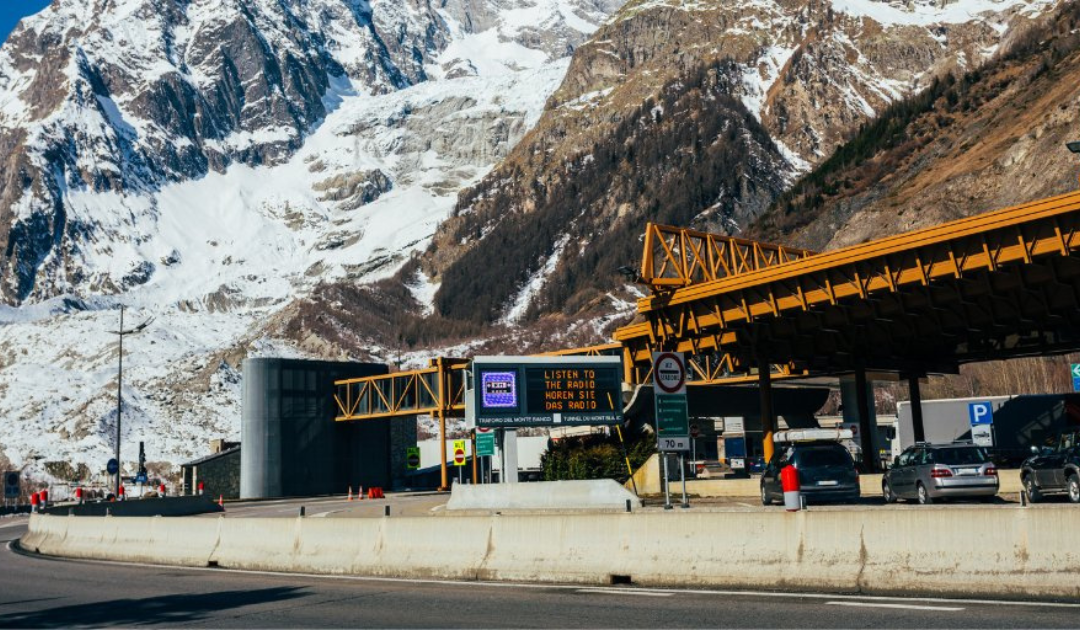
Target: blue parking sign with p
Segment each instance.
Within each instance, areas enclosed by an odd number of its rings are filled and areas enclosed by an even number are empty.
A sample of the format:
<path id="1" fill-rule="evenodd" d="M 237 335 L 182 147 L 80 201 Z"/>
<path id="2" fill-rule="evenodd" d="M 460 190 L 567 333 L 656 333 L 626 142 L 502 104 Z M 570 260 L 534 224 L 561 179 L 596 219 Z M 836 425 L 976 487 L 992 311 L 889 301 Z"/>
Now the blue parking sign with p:
<path id="1" fill-rule="evenodd" d="M 992 424 L 993 420 L 993 411 L 991 402 L 987 401 L 969 403 L 969 418 L 971 426 L 986 425 Z"/>

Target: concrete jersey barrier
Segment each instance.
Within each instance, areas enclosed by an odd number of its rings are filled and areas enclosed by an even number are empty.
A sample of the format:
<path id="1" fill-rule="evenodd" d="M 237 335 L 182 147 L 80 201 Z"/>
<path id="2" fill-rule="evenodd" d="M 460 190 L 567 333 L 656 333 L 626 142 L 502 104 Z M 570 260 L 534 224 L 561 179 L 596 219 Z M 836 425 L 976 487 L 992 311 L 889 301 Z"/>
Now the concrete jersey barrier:
<path id="1" fill-rule="evenodd" d="M 624 509 L 628 500 L 632 507 L 641 507 L 641 500 L 612 479 L 576 480 L 512 484 L 454 485 L 447 506 L 447 510 L 582 509 Z"/>
<path id="2" fill-rule="evenodd" d="M 210 496 L 178 496 L 176 497 L 153 498 L 119 501 L 85 503 L 81 505 L 71 504 L 63 504 L 44 509 L 43 513 L 62 515 L 72 514 L 76 516 L 104 516 L 108 514 L 114 516 L 185 516 L 224 511 Z"/>
<path id="3" fill-rule="evenodd" d="M 779 588 L 845 592 L 1080 599 L 1080 550 L 1073 541 L 1080 524 L 1080 509 L 1067 505 L 1034 508 L 992 507 L 893 510 L 722 512 L 692 511 L 621 513 L 592 513 L 338 519 L 79 517 L 34 515 L 20 545 L 28 551 L 58 556 L 262 570 L 396 577 L 502 580 L 604 584 L 618 576 L 644 586 Z"/>

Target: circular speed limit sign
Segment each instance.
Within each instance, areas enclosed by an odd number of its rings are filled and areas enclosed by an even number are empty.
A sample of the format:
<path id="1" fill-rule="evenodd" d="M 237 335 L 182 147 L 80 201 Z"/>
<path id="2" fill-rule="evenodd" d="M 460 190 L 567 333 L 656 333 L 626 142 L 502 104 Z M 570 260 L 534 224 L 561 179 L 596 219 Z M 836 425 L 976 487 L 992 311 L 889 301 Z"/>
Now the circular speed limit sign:
<path id="1" fill-rule="evenodd" d="M 654 382 L 659 392 L 669 394 L 679 393 L 684 389 L 686 380 L 686 369 L 682 358 L 679 354 L 668 352 L 657 353 L 654 359 Z"/>

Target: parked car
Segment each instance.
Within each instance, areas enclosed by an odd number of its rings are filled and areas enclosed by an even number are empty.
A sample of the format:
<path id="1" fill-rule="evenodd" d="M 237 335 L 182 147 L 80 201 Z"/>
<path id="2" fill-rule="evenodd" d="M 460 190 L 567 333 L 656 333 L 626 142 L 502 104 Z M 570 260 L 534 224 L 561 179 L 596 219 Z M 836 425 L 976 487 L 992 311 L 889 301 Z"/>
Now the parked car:
<path id="1" fill-rule="evenodd" d="M 816 440 L 778 445 L 772 460 L 765 466 L 761 480 L 761 497 L 763 505 L 771 505 L 775 500 L 783 501 L 783 492 L 779 472 L 788 465 L 794 465 L 797 471 L 802 493 L 808 503 L 833 501 L 842 502 L 854 502 L 860 498 L 859 478 L 852 458 L 846 448 L 834 441 Z"/>
<path id="2" fill-rule="evenodd" d="M 924 505 L 946 498 L 973 498 L 983 500 L 992 500 L 999 490 L 999 481 L 996 468 L 982 448 L 971 444 L 956 443 L 939 445 L 920 443 L 907 449 L 895 459 L 893 466 L 882 477 L 882 492 L 886 502 L 892 503 L 900 499 L 913 499 Z"/>
<path id="3" fill-rule="evenodd" d="M 1070 431 L 1061 434 L 1054 444 L 1040 448 L 1033 446 L 1032 450 L 1034 454 L 1023 462 L 1021 469 L 1021 479 L 1028 496 L 1032 502 L 1038 501 L 1048 494 L 1066 493 L 1072 503 L 1080 503 L 1080 431 Z"/>

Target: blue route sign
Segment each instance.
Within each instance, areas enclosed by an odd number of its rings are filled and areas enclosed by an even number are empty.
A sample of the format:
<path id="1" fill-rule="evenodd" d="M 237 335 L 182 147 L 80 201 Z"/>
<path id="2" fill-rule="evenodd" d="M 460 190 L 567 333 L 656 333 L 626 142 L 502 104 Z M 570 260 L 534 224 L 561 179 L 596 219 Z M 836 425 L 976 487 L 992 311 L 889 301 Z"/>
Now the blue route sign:
<path id="1" fill-rule="evenodd" d="M 1074 392 L 1080 392 L 1080 364 L 1071 364 L 1071 374 Z"/>
<path id="2" fill-rule="evenodd" d="M 114 458 L 107 461 L 107 470 L 108 474 L 113 475 L 117 474 L 119 470 L 119 462 Z"/>

